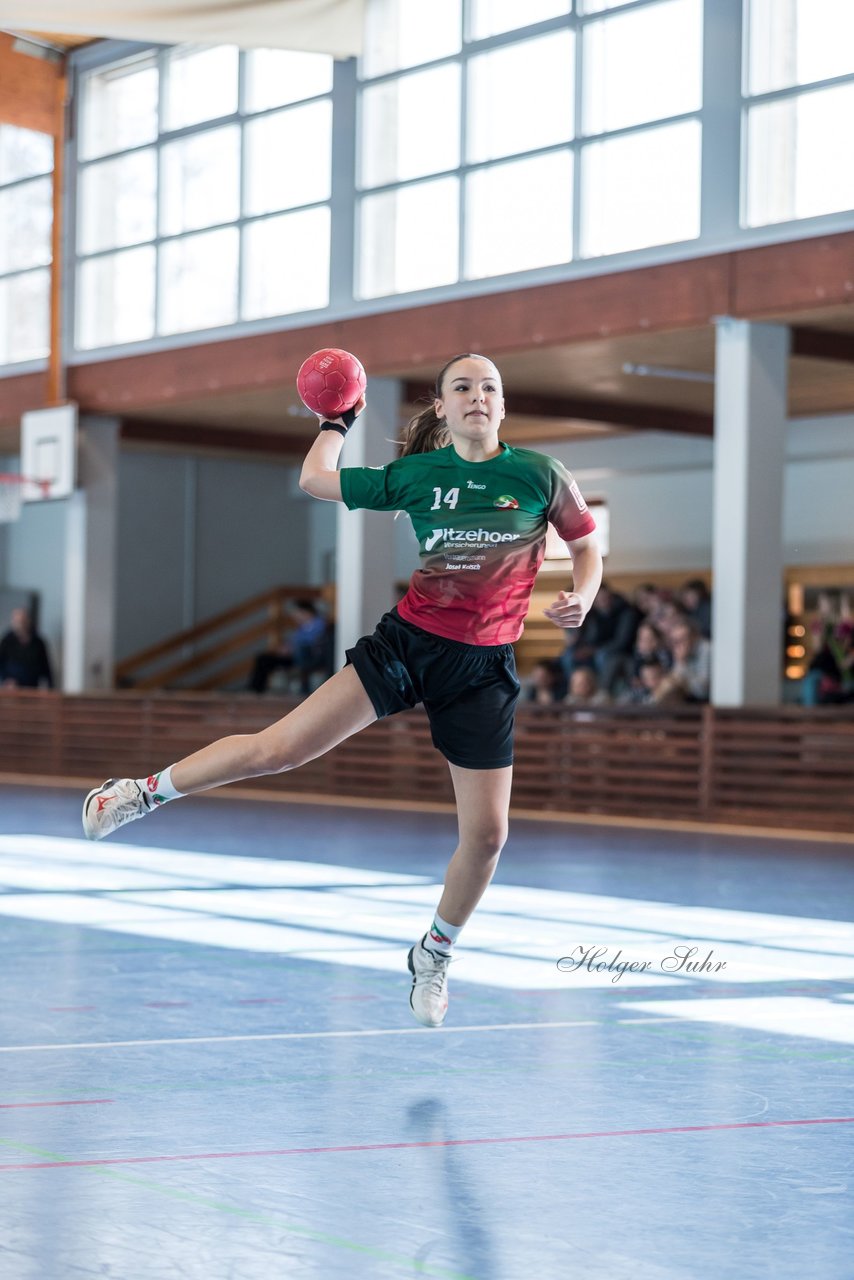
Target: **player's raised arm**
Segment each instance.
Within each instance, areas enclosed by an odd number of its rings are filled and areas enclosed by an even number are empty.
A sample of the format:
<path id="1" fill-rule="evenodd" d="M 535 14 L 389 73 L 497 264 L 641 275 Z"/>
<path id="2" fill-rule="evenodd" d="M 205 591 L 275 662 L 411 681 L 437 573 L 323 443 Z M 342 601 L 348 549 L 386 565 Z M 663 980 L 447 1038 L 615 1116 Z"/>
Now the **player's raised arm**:
<path id="1" fill-rule="evenodd" d="M 342 501 L 340 478 L 337 469 L 344 436 L 365 406 L 366 377 L 361 363 L 351 353 L 335 348 L 327 348 L 310 355 L 300 368 L 297 378 L 297 388 L 304 403 L 318 418 L 320 431 L 304 462 L 299 483 L 302 490 L 321 500 Z"/>
<path id="2" fill-rule="evenodd" d="M 333 501 L 342 501 L 341 484 L 338 469 L 338 463 L 343 446 L 344 438 L 338 431 L 321 429 L 316 439 L 309 450 L 304 461 L 299 481 L 299 485 L 302 490 L 319 499 Z"/>

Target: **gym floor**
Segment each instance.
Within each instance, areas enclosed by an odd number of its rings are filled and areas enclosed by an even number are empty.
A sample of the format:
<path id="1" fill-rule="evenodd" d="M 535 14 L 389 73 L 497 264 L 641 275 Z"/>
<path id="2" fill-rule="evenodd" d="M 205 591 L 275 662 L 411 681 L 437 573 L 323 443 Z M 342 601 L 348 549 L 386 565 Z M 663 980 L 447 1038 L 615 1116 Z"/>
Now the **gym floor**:
<path id="1" fill-rule="evenodd" d="M 494 883 L 464 935 L 451 971 L 449 1020 L 441 1031 L 419 1028 L 408 1009 L 407 949 L 429 924 L 456 830 L 453 816 L 212 799 L 182 800 L 99 845 L 82 840 L 75 791 L 0 787 L 0 924 L 3 940 L 0 1054 L 0 1274 L 4 1280 L 105 1276 L 122 1280 L 441 1277 L 445 1280 L 803 1280 L 854 1278 L 854 926 L 854 844 L 515 821 Z"/>

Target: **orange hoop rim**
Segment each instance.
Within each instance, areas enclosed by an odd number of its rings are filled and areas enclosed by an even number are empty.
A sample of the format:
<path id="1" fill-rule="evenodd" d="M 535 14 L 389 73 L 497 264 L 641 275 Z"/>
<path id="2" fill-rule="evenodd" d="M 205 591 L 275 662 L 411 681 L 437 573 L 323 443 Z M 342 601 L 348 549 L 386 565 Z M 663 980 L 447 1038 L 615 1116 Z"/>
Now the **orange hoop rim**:
<path id="1" fill-rule="evenodd" d="M 16 473 L 6 473 L 0 472 L 0 486 L 6 485 L 9 486 L 30 484 L 38 487 L 41 491 L 43 499 L 49 497 L 50 490 L 53 480 L 36 479 L 20 475 Z"/>

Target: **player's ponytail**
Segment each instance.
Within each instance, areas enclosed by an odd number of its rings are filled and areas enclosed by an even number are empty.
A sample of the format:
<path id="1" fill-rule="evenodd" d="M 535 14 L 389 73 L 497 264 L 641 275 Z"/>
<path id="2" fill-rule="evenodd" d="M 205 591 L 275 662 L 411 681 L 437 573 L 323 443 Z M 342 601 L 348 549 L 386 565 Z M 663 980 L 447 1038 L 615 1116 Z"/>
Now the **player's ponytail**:
<path id="1" fill-rule="evenodd" d="M 437 418 L 432 400 L 430 404 L 410 419 L 403 438 L 400 456 L 404 457 L 412 454 L 425 453 L 442 448 L 451 443 L 451 438 L 445 420 Z M 449 369 L 458 361 L 471 358 L 484 360 L 488 358 L 472 353 L 461 353 L 449 360 L 437 376 L 434 391 L 434 398 L 442 399 L 444 379 Z"/>
<path id="2" fill-rule="evenodd" d="M 442 448 L 450 443 L 450 436 L 445 422 L 437 417 L 432 403 L 411 418 L 406 429 L 400 453 L 401 457 L 419 453 L 425 453 Z"/>

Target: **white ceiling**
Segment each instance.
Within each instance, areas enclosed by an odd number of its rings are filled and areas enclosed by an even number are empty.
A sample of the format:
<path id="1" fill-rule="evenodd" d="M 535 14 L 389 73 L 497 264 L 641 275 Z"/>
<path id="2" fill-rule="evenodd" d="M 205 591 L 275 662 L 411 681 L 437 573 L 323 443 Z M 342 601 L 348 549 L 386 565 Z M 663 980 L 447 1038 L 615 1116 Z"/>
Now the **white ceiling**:
<path id="1" fill-rule="evenodd" d="M 362 52 L 364 0 L 216 0 L 184 0 L 173 6 L 137 0 L 25 0 L 1 0 L 0 19 L 5 30 L 44 31 L 169 44 L 237 45 L 242 48 L 276 48 L 325 53 L 342 59 Z"/>

